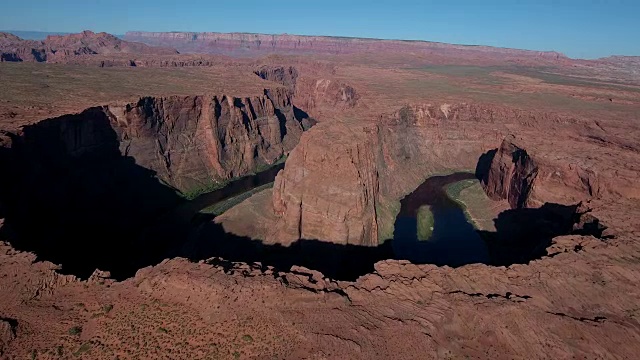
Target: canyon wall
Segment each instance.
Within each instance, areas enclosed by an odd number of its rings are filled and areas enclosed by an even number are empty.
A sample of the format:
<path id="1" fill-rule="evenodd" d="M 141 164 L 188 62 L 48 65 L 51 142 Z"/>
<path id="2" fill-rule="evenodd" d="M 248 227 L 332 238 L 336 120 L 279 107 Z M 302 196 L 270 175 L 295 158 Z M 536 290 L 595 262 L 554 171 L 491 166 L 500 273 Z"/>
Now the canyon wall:
<path id="1" fill-rule="evenodd" d="M 246 175 L 274 163 L 295 146 L 302 132 L 302 127 L 295 118 L 287 91 L 275 90 L 262 95 L 244 98 L 225 96 L 189 96 L 145 97 L 130 103 L 117 103 L 89 108 L 82 112 L 44 120 L 15 131 L 0 133 L 0 168 L 5 169 L 0 179 L 0 215 L 6 219 L 0 238 L 9 238 L 15 247 L 37 252 L 55 263 L 67 264 L 63 270 L 89 276 L 96 267 L 107 270 L 115 257 L 119 258 L 120 268 L 127 275 L 164 253 L 166 244 L 157 238 L 141 237 L 145 228 L 185 200 L 177 193 L 196 194 L 233 177 Z"/>
<path id="2" fill-rule="evenodd" d="M 198 96 L 155 98 L 142 98 L 136 103 L 112 106 L 106 109 L 114 124 L 114 128 L 119 137 L 123 154 L 135 158 L 138 164 L 156 172 L 160 179 L 182 191 L 189 191 L 208 186 L 224 180 L 248 174 L 260 166 L 270 165 L 289 152 L 297 143 L 302 131 L 300 123 L 295 119 L 289 95 L 280 88 L 262 96 L 239 98 L 223 96 Z"/>
<path id="3" fill-rule="evenodd" d="M 398 210 L 398 201 L 432 175 L 454 171 L 475 170 L 490 197 L 497 200 L 506 199 L 513 208 L 540 207 L 546 203 L 573 205 L 589 199 L 638 196 L 637 186 L 629 186 L 633 181 L 633 173 L 604 174 L 604 170 L 587 163 L 590 157 L 581 156 L 579 161 L 571 163 L 565 151 L 579 152 L 578 146 L 585 146 L 585 141 L 568 138 L 566 143 L 554 145 L 534 136 L 540 123 L 563 134 L 574 134 L 577 127 L 590 134 L 598 128 L 587 121 L 557 114 L 469 104 L 423 104 L 404 107 L 394 113 L 385 115 L 373 122 L 339 121 L 323 122 L 302 136 L 300 143 L 291 153 L 285 167 L 278 176 L 273 190 L 271 207 L 276 219 L 266 232 L 266 242 L 290 244 L 298 239 L 314 239 L 336 243 L 372 246 L 392 237 L 394 220 Z M 510 127 L 504 124 L 517 124 L 524 133 L 532 134 L 529 141 L 507 135 Z M 494 144 L 502 143 L 497 150 Z"/>
<path id="4" fill-rule="evenodd" d="M 391 237 L 399 199 L 413 190 L 429 176 L 437 173 L 475 168 L 478 157 L 496 140 L 493 130 L 471 130 L 477 125 L 473 106 L 464 105 L 450 106 L 421 105 L 405 108 L 374 123 L 321 123 L 302 136 L 300 143 L 291 153 L 284 170 L 277 176 L 273 192 L 272 207 L 278 221 L 266 242 L 290 244 L 298 239 L 314 239 L 342 244 L 374 246 Z"/>

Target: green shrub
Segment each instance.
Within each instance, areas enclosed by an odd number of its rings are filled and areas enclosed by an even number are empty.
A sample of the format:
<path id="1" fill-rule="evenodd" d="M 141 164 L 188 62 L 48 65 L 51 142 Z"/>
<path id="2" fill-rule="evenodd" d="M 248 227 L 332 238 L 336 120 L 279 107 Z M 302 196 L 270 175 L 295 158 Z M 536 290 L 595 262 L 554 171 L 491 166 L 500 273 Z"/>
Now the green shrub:
<path id="1" fill-rule="evenodd" d="M 78 326 L 74 326 L 68 330 L 68 333 L 71 335 L 77 335 L 81 334 L 82 330 L 82 327 Z"/>
<path id="2" fill-rule="evenodd" d="M 243 335 L 242 338 L 244 341 L 249 342 L 253 342 L 253 338 L 249 335 Z"/>

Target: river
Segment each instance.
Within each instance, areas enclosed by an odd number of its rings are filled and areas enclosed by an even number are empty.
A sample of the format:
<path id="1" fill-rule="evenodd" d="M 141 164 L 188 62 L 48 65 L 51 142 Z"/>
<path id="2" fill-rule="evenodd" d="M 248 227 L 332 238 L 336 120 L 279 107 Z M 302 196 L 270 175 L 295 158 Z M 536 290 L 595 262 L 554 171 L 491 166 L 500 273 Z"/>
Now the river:
<path id="1" fill-rule="evenodd" d="M 446 187 L 451 184 L 468 179 L 475 179 L 473 174 L 460 172 L 444 176 L 434 176 L 429 178 L 414 191 L 401 200 L 401 209 L 396 219 L 392 248 L 395 258 L 409 260 L 413 263 L 458 266 L 473 263 L 488 263 L 489 255 L 485 241 L 480 236 L 472 225 L 468 222 L 463 209 L 459 203 L 449 197 L 446 192 Z M 430 208 L 433 218 L 433 226 L 431 236 L 425 240 L 418 240 L 418 223 L 417 214 L 420 207 L 426 205 Z"/>

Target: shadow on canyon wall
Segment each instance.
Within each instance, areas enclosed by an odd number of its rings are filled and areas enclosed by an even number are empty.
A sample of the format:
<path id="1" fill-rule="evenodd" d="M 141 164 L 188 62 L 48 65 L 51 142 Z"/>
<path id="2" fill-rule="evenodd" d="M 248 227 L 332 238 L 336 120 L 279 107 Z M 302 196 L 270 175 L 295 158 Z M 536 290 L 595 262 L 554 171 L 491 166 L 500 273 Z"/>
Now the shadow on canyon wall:
<path id="1" fill-rule="evenodd" d="M 390 242 L 386 242 L 378 247 L 373 247 L 336 244 L 318 240 L 301 239 L 288 246 L 284 246 L 277 244 L 265 244 L 258 240 L 226 233 L 221 225 L 213 222 L 213 215 L 199 214 L 193 220 L 194 227 L 189 236 L 187 241 L 171 251 L 171 255 L 185 257 L 191 260 L 195 261 L 216 257 L 221 257 L 229 261 L 250 263 L 259 262 L 264 266 L 269 265 L 281 270 L 289 270 L 291 266 L 296 265 L 319 271 L 329 278 L 340 280 L 348 280 L 352 281 L 363 275 L 374 271 L 373 265 L 380 260 L 392 258 L 393 254 Z"/>
<path id="2" fill-rule="evenodd" d="M 279 168 L 245 179 L 243 185 L 233 184 L 215 194 L 206 194 L 189 202 L 181 198 L 174 189 L 159 181 L 154 172 L 135 164 L 135 159 L 121 155 L 117 136 L 103 112 L 96 108 L 81 114 L 46 120 L 24 128 L 22 135 L 11 135 L 12 148 L 0 147 L 0 166 L 5 174 L 0 177 L 0 212 L 5 218 L 5 226 L 0 229 L 0 240 L 8 240 L 16 249 L 35 252 L 39 260 L 46 260 L 62 266 L 60 272 L 86 278 L 97 268 L 111 272 L 113 278 L 119 280 L 133 276 L 139 268 L 157 264 L 167 257 L 182 256 L 196 261 L 220 256 L 230 261 L 257 262 L 284 270 L 297 265 L 317 270 L 334 279 L 351 280 L 373 271 L 375 262 L 396 257 L 392 239 L 377 247 L 341 245 L 316 240 L 301 240 L 288 247 L 264 244 L 259 241 L 226 233 L 221 226 L 212 222 L 212 216 L 198 213 L 201 208 L 212 202 L 273 180 Z M 490 258 L 486 263 L 493 265 L 524 263 L 544 255 L 553 237 L 574 232 L 576 206 L 546 204 L 541 209 L 516 209 L 503 212 L 496 220 L 497 232 L 482 232 L 481 236 L 487 242 Z M 481 157 L 476 175 L 483 176 L 487 171 L 486 160 Z"/>
<path id="3" fill-rule="evenodd" d="M 497 149 L 492 149 L 481 155 L 478 160 L 475 171 L 475 177 L 480 181 L 484 183 L 488 182 L 488 177 L 492 162 L 497 152 Z"/>
<path id="4" fill-rule="evenodd" d="M 1 230 L 0 239 L 8 240 L 16 249 L 35 252 L 40 260 L 47 260 L 62 266 L 62 272 L 86 278 L 97 268 L 119 272 L 128 272 L 157 255 L 158 244 L 137 242 L 142 225 L 149 222 L 183 201 L 175 190 L 161 183 L 152 171 L 137 165 L 132 157 L 121 156 L 117 136 L 104 112 L 97 107 L 76 115 L 69 115 L 42 121 L 37 124 L 25 127 L 21 136 L 11 135 L 12 148 L 2 148 L 0 155 L 0 167 L 4 171 L 0 192 L 0 202 L 4 204 L 5 222 Z"/>

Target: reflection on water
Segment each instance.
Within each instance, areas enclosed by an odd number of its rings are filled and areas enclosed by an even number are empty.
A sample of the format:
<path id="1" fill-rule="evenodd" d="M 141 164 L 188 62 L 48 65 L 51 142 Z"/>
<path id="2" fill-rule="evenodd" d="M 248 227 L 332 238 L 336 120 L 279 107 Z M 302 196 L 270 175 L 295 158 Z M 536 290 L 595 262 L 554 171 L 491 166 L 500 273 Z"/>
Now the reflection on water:
<path id="1" fill-rule="evenodd" d="M 396 219 L 392 247 L 395 259 L 405 259 L 417 263 L 427 263 L 439 265 L 459 266 L 472 263 L 489 263 L 489 256 L 486 244 L 471 224 L 467 220 L 461 206 L 446 194 L 446 186 L 467 179 L 475 179 L 472 173 L 455 173 L 447 176 L 435 176 L 428 179 L 413 192 L 401 200 L 401 209 Z M 428 240 L 422 242 L 418 238 L 418 228 L 417 213 L 419 208 L 424 205 L 428 205 L 433 215 L 433 232 Z"/>

